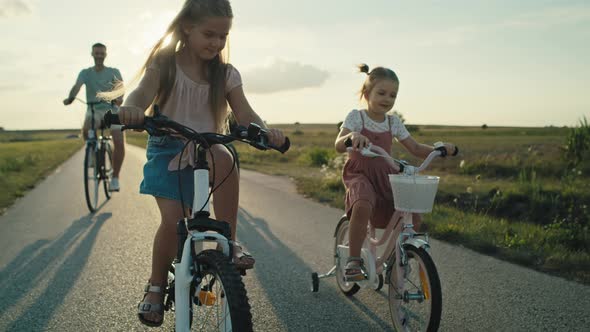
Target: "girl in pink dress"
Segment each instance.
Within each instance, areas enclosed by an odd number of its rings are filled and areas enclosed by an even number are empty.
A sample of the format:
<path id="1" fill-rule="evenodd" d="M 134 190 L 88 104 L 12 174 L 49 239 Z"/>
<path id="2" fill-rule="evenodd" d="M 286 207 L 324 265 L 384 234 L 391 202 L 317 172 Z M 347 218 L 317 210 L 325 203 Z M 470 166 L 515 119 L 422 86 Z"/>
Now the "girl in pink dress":
<path id="1" fill-rule="evenodd" d="M 377 228 L 384 228 L 390 220 L 394 211 L 393 198 L 388 175 L 398 172 L 384 158 L 371 158 L 362 156 L 358 150 L 366 146 L 370 143 L 380 147 L 387 151 L 391 150 L 394 137 L 413 155 L 420 158 L 425 158 L 434 148 L 428 145 L 418 143 L 412 137 L 398 117 L 392 114 L 387 114 L 392 108 L 395 102 L 399 87 L 399 78 L 390 68 L 378 67 L 370 71 L 366 63 L 359 66 L 360 71 L 368 75 L 361 89 L 361 98 L 367 102 L 367 109 L 354 110 L 349 113 L 341 126 L 341 130 L 335 142 L 336 150 L 341 153 L 346 152 L 345 140 L 350 139 L 352 143 L 353 151 L 349 153 L 349 158 L 344 167 L 343 174 L 343 181 L 346 188 L 345 211 L 350 221 L 349 236 L 350 255 L 346 264 L 345 277 L 348 281 L 359 281 L 365 278 L 365 270 L 360 253 L 366 234 L 368 220 Z M 455 146 L 449 143 L 445 143 L 446 151 L 455 151 Z M 415 229 L 420 227 L 420 218 L 414 218 Z"/>

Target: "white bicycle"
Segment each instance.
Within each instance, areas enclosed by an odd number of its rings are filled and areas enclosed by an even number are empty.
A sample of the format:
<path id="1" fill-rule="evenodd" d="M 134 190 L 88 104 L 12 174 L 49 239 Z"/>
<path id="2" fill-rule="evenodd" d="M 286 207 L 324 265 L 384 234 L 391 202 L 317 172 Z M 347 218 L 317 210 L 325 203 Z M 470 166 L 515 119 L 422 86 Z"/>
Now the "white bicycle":
<path id="1" fill-rule="evenodd" d="M 126 126 L 121 129 L 144 129 L 152 136 L 171 135 L 179 135 L 187 139 L 187 145 L 194 141 L 196 148 L 194 174 L 194 195 L 191 217 L 180 220 L 177 224 L 178 244 L 177 257 L 169 271 L 164 303 L 165 310 L 175 312 L 175 330 L 183 332 L 194 328 L 198 331 L 252 331 L 252 318 L 246 290 L 241 278 L 241 272 L 236 269 L 231 260 L 233 248 L 229 224 L 210 218 L 209 205 L 211 195 L 220 184 L 213 184 L 209 191 L 209 168 L 206 156 L 212 146 L 216 144 L 226 145 L 234 141 L 244 142 L 262 150 L 274 149 L 282 153 L 288 150 L 290 143 L 287 138 L 283 147 L 274 147 L 268 143 L 267 131 L 252 123 L 248 128 L 238 126 L 232 135 L 223 135 L 215 133 L 198 133 L 191 129 L 160 115 L 155 105 L 155 117 L 146 117 L 144 125 L 137 127 Z M 119 123 L 118 115 L 109 113 L 105 117 L 106 126 Z M 216 249 L 203 249 L 207 242 L 216 243 Z"/>
<path id="2" fill-rule="evenodd" d="M 397 331 L 437 331 L 439 326 L 442 308 L 442 295 L 440 281 L 435 265 L 430 255 L 430 247 L 428 234 L 415 232 L 413 228 L 413 213 L 429 213 L 432 209 L 440 177 L 417 175 L 422 171 L 438 156 L 446 156 L 447 152 L 442 143 L 437 143 L 434 150 L 419 167 L 410 166 L 404 161 L 394 159 L 385 151 L 377 146 L 370 146 L 360 151 L 363 156 L 385 158 L 395 169 L 400 169 L 400 174 L 389 174 L 396 210 L 380 238 L 376 238 L 376 231 L 370 222 L 367 228 L 367 236 L 360 253 L 366 269 L 365 280 L 358 282 L 349 282 L 345 280 L 345 268 L 349 253 L 349 220 L 345 214 L 339 221 L 335 230 L 334 258 L 335 264 L 329 272 L 320 275 L 316 272 L 312 273 L 312 292 L 318 292 L 320 279 L 335 276 L 339 287 L 345 295 L 351 296 L 358 292 L 361 287 L 370 288 L 379 291 L 385 283 L 389 285 L 388 298 L 392 321 Z M 382 256 L 378 256 L 377 248 L 387 243 Z M 344 143 L 350 148 L 352 142 L 348 141 Z M 459 153 L 457 148 L 453 155 Z"/>

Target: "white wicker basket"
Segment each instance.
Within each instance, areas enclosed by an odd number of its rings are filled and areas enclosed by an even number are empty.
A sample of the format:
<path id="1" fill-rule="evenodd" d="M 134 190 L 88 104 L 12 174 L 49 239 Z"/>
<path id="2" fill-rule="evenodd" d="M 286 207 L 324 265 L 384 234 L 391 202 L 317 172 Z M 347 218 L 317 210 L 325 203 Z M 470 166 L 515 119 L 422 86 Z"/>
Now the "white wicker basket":
<path id="1" fill-rule="evenodd" d="M 418 213 L 430 213 L 432 210 L 440 177 L 434 176 L 411 176 L 395 174 L 390 174 L 389 178 L 394 198 L 395 209 L 400 211 Z"/>

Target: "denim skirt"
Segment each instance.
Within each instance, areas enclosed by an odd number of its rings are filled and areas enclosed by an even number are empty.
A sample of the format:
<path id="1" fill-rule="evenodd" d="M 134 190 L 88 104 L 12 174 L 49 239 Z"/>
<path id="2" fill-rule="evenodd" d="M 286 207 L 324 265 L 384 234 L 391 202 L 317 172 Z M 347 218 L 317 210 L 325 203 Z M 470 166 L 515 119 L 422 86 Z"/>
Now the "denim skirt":
<path id="1" fill-rule="evenodd" d="M 182 191 L 182 201 L 185 206 L 191 207 L 194 193 L 193 188 L 193 171 L 192 167 L 188 166 L 181 170 L 169 171 L 168 166 L 169 162 L 183 149 L 185 142 L 177 138 L 169 136 L 149 136 L 146 151 L 147 161 L 143 169 L 143 180 L 140 185 L 140 193 L 173 200 L 181 201 L 181 189 Z"/>

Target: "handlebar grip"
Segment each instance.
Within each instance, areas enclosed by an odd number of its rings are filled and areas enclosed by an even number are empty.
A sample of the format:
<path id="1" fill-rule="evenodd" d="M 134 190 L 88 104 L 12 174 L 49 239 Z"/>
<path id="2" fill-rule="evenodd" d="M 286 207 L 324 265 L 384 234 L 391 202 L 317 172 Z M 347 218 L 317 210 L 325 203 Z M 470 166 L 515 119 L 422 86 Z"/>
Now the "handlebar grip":
<path id="1" fill-rule="evenodd" d="M 283 145 L 279 147 L 277 147 L 270 145 L 270 147 L 282 153 L 284 153 L 289 150 L 290 146 L 290 141 L 288 137 L 285 137 L 285 141 Z"/>
<path id="2" fill-rule="evenodd" d="M 111 110 L 109 110 L 104 116 L 103 118 L 105 126 L 109 128 L 111 127 L 111 125 L 121 125 L 118 114 L 113 114 Z"/>
<path id="3" fill-rule="evenodd" d="M 109 128 L 113 125 L 121 125 L 120 120 L 118 114 L 114 114 L 110 109 L 104 116 L 103 119 L 104 123 L 107 128 Z M 136 125 L 134 126 L 126 125 L 121 128 L 121 131 L 128 130 L 128 129 L 141 130 L 145 129 L 143 125 Z"/>
<path id="4" fill-rule="evenodd" d="M 446 157 L 448 153 L 447 149 L 443 146 L 438 146 L 440 147 L 436 147 L 434 150 L 440 151 L 440 157 Z"/>
<path id="5" fill-rule="evenodd" d="M 344 142 L 345 147 L 352 147 L 352 140 L 349 136 Z"/>

